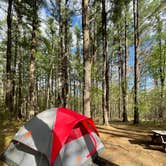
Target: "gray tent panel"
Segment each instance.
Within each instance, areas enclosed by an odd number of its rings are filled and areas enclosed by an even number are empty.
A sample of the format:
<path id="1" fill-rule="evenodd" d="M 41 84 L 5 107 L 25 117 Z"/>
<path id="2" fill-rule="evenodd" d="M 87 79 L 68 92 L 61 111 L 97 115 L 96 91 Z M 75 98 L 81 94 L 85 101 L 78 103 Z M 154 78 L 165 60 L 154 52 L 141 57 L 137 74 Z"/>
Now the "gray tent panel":
<path id="1" fill-rule="evenodd" d="M 97 152 L 96 151 L 94 155 L 93 153 L 93 156 L 97 155 L 97 153 L 104 148 L 104 146 L 101 142 L 96 134 L 97 133 L 91 133 L 94 138 L 96 141 L 97 148 L 92 141 L 91 136 L 88 134 L 81 137 L 64 145 L 55 161 L 54 166 L 82 166 L 84 162 L 84 165 L 86 165 L 88 161 L 92 160 L 91 156 L 88 157 L 88 153 L 89 154 L 94 151 L 95 147 L 96 148 Z"/>
<path id="2" fill-rule="evenodd" d="M 33 118 L 18 131 L 13 139 L 26 145 L 31 148 L 42 153 L 46 155 L 48 159 L 49 159 L 51 155 L 52 141 L 52 129 L 55 122 L 54 122 L 56 118 L 56 111 L 55 109 L 51 109 L 41 113 L 37 116 Z"/>
<path id="3" fill-rule="evenodd" d="M 2 160 L 6 162 L 8 165 L 13 166 L 49 166 L 49 161 L 48 161 L 46 156 L 22 144 L 18 142 L 12 141 L 10 145 L 3 155 L 2 158 Z"/>

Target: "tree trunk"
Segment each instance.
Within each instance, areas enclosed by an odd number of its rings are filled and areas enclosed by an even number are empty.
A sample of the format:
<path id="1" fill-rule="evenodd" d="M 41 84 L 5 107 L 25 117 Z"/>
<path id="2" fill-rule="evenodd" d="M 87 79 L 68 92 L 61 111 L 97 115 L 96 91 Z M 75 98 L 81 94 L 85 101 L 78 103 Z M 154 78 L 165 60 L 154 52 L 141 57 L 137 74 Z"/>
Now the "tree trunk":
<path id="1" fill-rule="evenodd" d="M 123 103 L 122 102 L 122 98 L 121 100 L 122 94 L 122 81 L 123 83 L 122 77 L 123 73 L 121 72 L 123 72 L 122 65 L 122 58 L 121 43 L 120 28 L 119 24 L 118 27 L 118 32 L 119 42 L 119 46 L 118 55 L 119 53 L 118 58 L 118 70 L 119 84 L 119 89 L 118 104 L 118 115 L 120 120 L 121 116 L 121 111 L 122 113 L 121 108 L 123 107 L 121 107 Z"/>
<path id="2" fill-rule="evenodd" d="M 126 4 L 125 13 L 125 61 L 124 59 L 125 63 L 124 61 L 125 65 L 124 80 L 123 98 L 123 122 L 127 122 L 128 121 L 127 112 L 127 105 L 128 101 L 127 103 L 128 93 L 128 16 L 127 18 L 128 14 L 128 7 Z"/>
<path id="3" fill-rule="evenodd" d="M 12 31 L 11 33 L 12 25 L 12 6 L 13 0 L 8 0 L 8 4 L 7 19 L 7 43 L 6 60 L 6 99 L 5 99 L 7 111 L 13 112 L 13 105 L 12 88 L 11 82 L 12 78 L 11 63 L 12 54 L 11 52 L 12 46 Z"/>
<path id="4" fill-rule="evenodd" d="M 62 16 L 62 4 L 61 0 L 58 0 L 59 16 L 59 32 L 60 40 L 59 47 L 60 45 L 59 52 L 59 59 L 58 57 L 59 65 L 59 70 L 58 75 L 59 73 L 58 80 L 58 106 L 62 107 L 66 107 L 67 103 L 68 93 L 68 45 L 68 29 L 67 24 L 68 20 L 67 15 L 65 10 L 65 14 L 66 18 L 64 19 Z M 66 0 L 66 6 L 68 1 Z M 64 20 L 65 20 L 65 25 L 64 23 L 63 19 Z"/>
<path id="5" fill-rule="evenodd" d="M 64 49 L 64 53 L 62 61 L 62 67 L 63 79 L 62 94 L 63 103 L 62 106 L 65 107 L 67 106 L 68 98 L 68 21 L 67 6 L 68 0 L 66 0 L 65 5 L 65 28 L 64 47 L 65 47 Z"/>
<path id="6" fill-rule="evenodd" d="M 108 115 L 110 111 L 110 108 L 109 105 L 110 107 L 109 102 L 109 97 L 110 99 L 109 95 L 110 97 L 109 92 L 110 88 L 109 87 L 109 72 L 110 66 L 108 65 L 110 65 L 108 60 L 107 59 L 106 66 L 106 73 L 105 77 L 106 81 L 106 106 L 107 114 L 106 115 L 107 117 L 106 118 L 108 122 L 108 118 L 109 116 Z M 108 124 L 107 122 L 106 125 Z"/>
<path id="7" fill-rule="evenodd" d="M 29 113 L 27 114 L 32 115 L 34 115 L 35 107 L 35 77 L 34 79 L 35 71 L 35 60 L 36 44 L 36 39 L 37 23 L 37 3 L 36 5 L 37 1 L 35 0 L 34 1 L 33 12 L 32 29 L 32 34 L 31 32 L 32 37 L 31 50 L 30 62 L 29 69 Z"/>
<path id="8" fill-rule="evenodd" d="M 110 77 L 109 78 L 110 86 L 111 88 L 113 84 L 112 78 L 113 76 L 113 62 L 114 52 L 112 52 L 110 58 L 109 62 L 110 66 L 110 72 L 109 73 Z M 112 118 L 113 107 L 112 96 L 112 89 L 110 88 L 110 92 L 111 92 L 109 96 L 110 98 L 110 104 L 109 102 L 110 106 L 109 113 L 108 115 L 110 122 Z"/>
<path id="9" fill-rule="evenodd" d="M 50 106 L 51 97 L 50 94 L 51 88 L 50 90 L 51 86 L 51 80 L 52 66 L 47 76 L 47 88 L 46 101 L 46 108 L 49 108 Z"/>
<path id="10" fill-rule="evenodd" d="M 16 23 L 16 27 L 14 28 L 16 28 L 15 33 L 15 51 L 14 62 L 14 66 L 13 75 L 12 82 L 13 88 L 12 89 L 13 103 L 13 109 L 16 113 L 17 111 L 17 105 L 16 90 L 16 68 L 17 62 L 18 48 L 18 23 Z"/>
<path id="11" fill-rule="evenodd" d="M 138 104 L 139 104 L 138 100 L 138 96 L 139 80 L 139 70 L 138 66 L 139 62 L 138 64 L 139 50 L 139 4 L 138 0 L 133 0 L 133 7 L 134 23 L 134 48 L 135 52 L 134 61 L 135 59 L 134 64 L 134 124 L 138 124 L 139 122 L 139 113 Z"/>
<path id="12" fill-rule="evenodd" d="M 91 116 L 90 103 L 90 98 L 91 80 L 91 58 L 89 54 L 89 29 L 88 10 L 88 0 L 82 0 L 82 20 L 83 38 L 83 49 L 84 67 L 84 84 L 83 101 L 83 111 L 85 115 L 85 116 L 89 117 Z"/>
<path id="13" fill-rule="evenodd" d="M 93 51 L 92 54 L 93 56 L 92 61 L 93 69 L 92 67 L 93 71 L 92 72 L 94 76 L 93 75 L 92 86 L 93 87 L 96 89 L 97 89 L 96 83 L 98 74 L 97 71 L 97 25 L 96 21 L 97 21 L 95 17 L 94 21 L 92 29 L 91 27 L 91 32 L 93 35 L 92 44 L 93 42 L 92 47 L 93 45 L 92 50 Z M 94 119 L 96 116 L 96 111 L 97 107 L 95 99 L 97 97 L 94 97 L 94 99 L 91 104 L 91 106 L 93 110 L 91 117 Z M 94 95 L 98 96 L 98 92 L 97 94 Z M 96 9 L 95 12 L 97 12 Z"/>
<path id="14" fill-rule="evenodd" d="M 109 104 L 109 99 L 108 95 L 109 91 L 108 78 L 108 73 L 107 56 L 107 43 L 106 34 L 107 36 L 106 31 L 106 17 L 105 4 L 105 0 L 102 0 L 102 33 L 103 49 L 103 74 L 102 72 L 103 76 L 102 89 L 103 90 L 102 97 L 102 102 L 103 116 L 104 120 L 103 118 L 103 123 L 106 125 L 108 125 L 108 120 Z"/>
<path id="15" fill-rule="evenodd" d="M 19 53 L 20 51 L 19 56 L 19 67 L 18 65 L 19 76 L 18 91 L 18 111 L 17 115 L 20 120 L 22 117 L 22 106 L 23 102 L 22 95 L 22 62 L 23 64 L 22 57 L 22 51 L 20 47 L 20 49 Z"/>
<path id="16" fill-rule="evenodd" d="M 73 79 L 73 109 L 76 110 L 76 81 L 77 80 Z M 75 69 L 74 72 L 75 74 Z"/>
<path id="17" fill-rule="evenodd" d="M 62 17 L 61 0 L 58 0 L 58 7 L 59 21 L 58 19 L 59 23 L 59 35 L 60 39 L 59 42 L 58 61 L 58 107 L 62 107 L 63 103 L 62 94 L 62 66 L 63 50 L 63 28 Z"/>

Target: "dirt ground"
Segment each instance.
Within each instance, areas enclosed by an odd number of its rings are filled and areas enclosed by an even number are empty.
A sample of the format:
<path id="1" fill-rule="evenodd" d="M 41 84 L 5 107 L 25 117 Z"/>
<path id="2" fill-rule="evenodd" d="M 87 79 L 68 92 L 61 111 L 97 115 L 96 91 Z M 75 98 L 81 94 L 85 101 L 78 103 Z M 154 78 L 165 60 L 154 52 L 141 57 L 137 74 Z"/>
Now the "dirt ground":
<path id="1" fill-rule="evenodd" d="M 150 127 L 142 126 L 125 125 L 121 123 L 116 123 L 114 124 L 110 124 L 112 125 L 106 127 L 104 126 L 98 126 L 98 129 L 100 133 L 101 138 L 105 146 L 105 149 L 100 156 L 107 161 L 107 166 L 166 166 L 166 153 L 164 153 L 163 148 L 162 146 L 154 145 L 153 144 L 152 146 L 150 134 L 151 136 L 151 129 Z"/>
<path id="2" fill-rule="evenodd" d="M 163 152 L 163 146 L 153 145 L 151 143 L 150 131 L 153 129 L 166 129 L 166 125 L 163 126 L 151 125 L 142 124 L 142 125 L 135 126 L 131 124 L 126 124 L 119 122 L 115 122 L 107 126 L 97 126 L 98 130 L 99 130 L 100 136 L 105 146 L 105 150 L 100 154 L 101 161 L 105 161 L 107 162 L 106 166 L 166 166 L 166 153 Z M 0 152 L 2 152 L 9 143 L 16 131 L 18 130 L 22 123 L 20 122 L 12 121 L 14 122 L 7 121 L 5 121 L 0 123 L 0 131 L 1 129 L 0 136 Z M 0 166 L 6 166 L 5 164 L 0 162 Z M 99 166 L 103 166 L 103 163 L 102 165 Z"/>

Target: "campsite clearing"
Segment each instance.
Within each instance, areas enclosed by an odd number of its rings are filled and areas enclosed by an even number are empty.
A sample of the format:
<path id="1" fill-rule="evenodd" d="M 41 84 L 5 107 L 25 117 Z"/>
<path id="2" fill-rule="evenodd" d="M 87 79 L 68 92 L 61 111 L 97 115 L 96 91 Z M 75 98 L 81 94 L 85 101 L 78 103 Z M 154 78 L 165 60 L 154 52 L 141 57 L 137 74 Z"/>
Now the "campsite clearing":
<path id="1" fill-rule="evenodd" d="M 102 140 L 105 145 L 105 149 L 103 153 L 100 155 L 103 159 L 107 161 L 107 166 L 143 166 L 166 166 L 166 153 L 163 152 L 163 146 L 151 145 L 151 141 L 150 132 L 153 129 L 162 129 L 166 128 L 166 126 L 146 124 L 144 124 L 136 126 L 130 124 L 126 124 L 119 122 L 115 122 L 111 124 L 109 125 L 111 126 L 97 126 Z M 21 125 L 22 125 L 21 122 L 15 121 L 0 121 L 0 131 L 1 129 L 0 136 L 0 153 L 9 143 L 9 142 Z M 5 164 L 1 163 L 0 162 L 0 166 L 6 166 Z"/>
<path id="2" fill-rule="evenodd" d="M 151 130 L 154 129 L 162 129 L 166 128 L 166 126 L 164 125 L 158 125 L 144 124 L 136 126 L 135 126 L 131 124 L 126 124 L 119 122 L 115 123 L 115 122 L 109 126 L 105 127 L 106 126 L 98 126 L 98 129 L 100 133 L 101 138 L 105 145 L 105 150 L 101 155 L 101 157 L 108 161 L 112 163 L 113 164 L 108 164 L 106 165 L 119 166 L 166 166 L 166 153 L 164 153 L 163 147 L 160 145 L 152 145 L 151 138 Z"/>

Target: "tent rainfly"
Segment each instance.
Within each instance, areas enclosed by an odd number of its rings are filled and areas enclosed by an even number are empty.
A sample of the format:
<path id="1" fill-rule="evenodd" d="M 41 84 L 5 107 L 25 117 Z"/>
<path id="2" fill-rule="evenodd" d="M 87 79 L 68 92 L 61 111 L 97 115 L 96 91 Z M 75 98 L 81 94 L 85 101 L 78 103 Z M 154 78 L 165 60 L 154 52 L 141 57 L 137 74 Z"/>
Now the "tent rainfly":
<path id="1" fill-rule="evenodd" d="M 95 126 L 94 122 L 89 118 L 79 114 L 71 110 L 64 108 L 52 108 L 41 113 L 34 117 L 23 126 L 16 134 L 12 140 L 6 151 L 2 154 L 0 158 L 10 166 L 77 166 L 88 165 L 88 164 L 104 147 L 102 143 L 99 138 L 99 135 Z"/>

